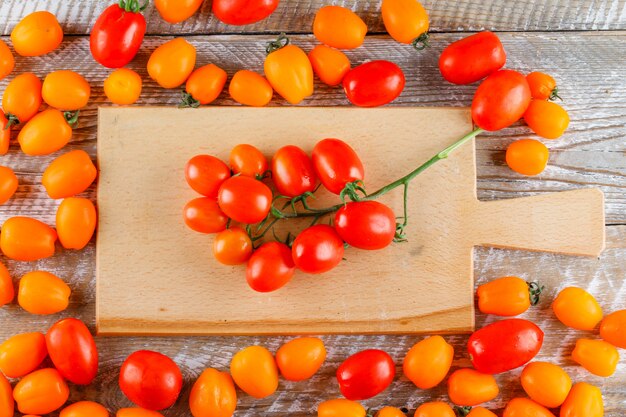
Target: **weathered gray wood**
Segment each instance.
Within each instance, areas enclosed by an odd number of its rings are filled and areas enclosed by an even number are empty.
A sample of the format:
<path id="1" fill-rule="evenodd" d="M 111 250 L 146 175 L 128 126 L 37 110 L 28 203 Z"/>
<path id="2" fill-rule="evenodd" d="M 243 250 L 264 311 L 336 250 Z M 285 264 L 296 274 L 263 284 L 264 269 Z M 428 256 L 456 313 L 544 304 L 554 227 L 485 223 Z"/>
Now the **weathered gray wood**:
<path id="1" fill-rule="evenodd" d="M 482 1 L 466 0 L 453 1 L 443 0 L 424 0 L 423 4 L 430 13 L 432 32 L 474 31 L 484 29 L 507 31 L 605 30 L 626 29 L 626 0 L 486 0 Z M 188 33 L 199 34 L 279 32 L 310 33 L 315 12 L 321 7 L 328 4 L 342 5 L 354 10 L 363 18 L 371 32 L 384 32 L 384 26 L 380 14 L 380 1 L 362 0 L 282 0 L 277 10 L 267 19 L 258 23 L 241 27 L 227 25 L 220 22 L 211 14 L 211 1 L 206 0 L 199 13 L 181 24 L 172 25 L 162 20 L 154 7 L 150 6 L 145 13 L 148 23 L 148 34 Z M 0 33 L 8 34 L 13 26 L 27 13 L 37 10 L 49 10 L 57 15 L 67 34 L 87 34 L 102 10 L 116 1 L 94 0 L 3 0 L 0 4 Z"/>

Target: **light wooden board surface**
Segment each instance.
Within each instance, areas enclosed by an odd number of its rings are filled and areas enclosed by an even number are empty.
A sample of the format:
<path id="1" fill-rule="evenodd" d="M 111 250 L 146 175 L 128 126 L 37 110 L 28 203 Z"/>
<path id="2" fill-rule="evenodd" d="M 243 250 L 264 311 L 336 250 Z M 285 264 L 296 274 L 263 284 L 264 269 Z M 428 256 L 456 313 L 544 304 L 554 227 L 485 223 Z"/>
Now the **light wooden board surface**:
<path id="1" fill-rule="evenodd" d="M 474 256 L 477 285 L 499 276 L 516 273 L 530 280 L 541 280 L 549 287 L 545 299 L 523 317 L 536 321 L 548 335 L 539 358 L 563 365 L 575 380 L 585 380 L 602 387 L 608 417 L 622 417 L 626 411 L 626 363 L 623 350 L 617 373 L 611 378 L 592 377 L 574 363 L 569 355 L 576 339 L 590 334 L 567 330 L 555 320 L 549 309 L 550 299 L 563 287 L 574 284 L 588 289 L 601 301 L 606 312 L 626 307 L 626 175 L 626 84 L 626 69 L 622 59 L 626 44 L 625 32 L 579 32 L 575 30 L 625 29 L 624 0 L 508 0 L 478 1 L 428 0 L 434 28 L 445 32 L 489 28 L 520 33 L 499 33 L 508 52 L 508 66 L 526 71 L 543 70 L 552 73 L 558 80 L 573 122 L 562 140 L 546 142 L 551 151 L 550 165 L 542 175 L 532 178 L 520 177 L 504 166 L 504 151 L 511 140 L 529 136 L 525 128 L 508 129 L 477 141 L 478 197 L 484 201 L 599 185 L 606 195 L 607 248 L 598 260 L 549 254 L 478 248 Z M 226 370 L 233 354 L 246 345 L 260 343 L 275 351 L 288 337 L 155 337 L 125 338 L 97 338 L 101 354 L 100 374 L 92 387 L 72 387 L 71 401 L 90 399 L 102 402 L 112 411 L 130 404 L 117 387 L 118 369 L 124 358 L 137 349 L 149 348 L 168 354 L 180 364 L 186 379 L 181 401 L 165 416 L 180 417 L 189 415 L 186 403 L 192 381 L 207 365 Z M 344 358 L 362 349 L 375 347 L 387 350 L 399 364 L 409 347 L 420 338 L 413 336 L 337 336 L 323 336 L 329 351 L 328 361 L 312 380 L 304 383 L 280 383 L 280 393 L 260 401 L 241 395 L 237 416 L 311 416 L 320 400 L 338 396 L 333 373 Z M 474 86 L 461 87 L 444 84 L 436 68 L 436 59 L 443 46 L 463 35 L 443 33 L 434 35 L 432 52 L 420 55 L 381 36 L 368 37 L 365 47 L 348 53 L 354 63 L 382 57 L 398 62 L 407 74 L 407 88 L 396 105 L 441 106 L 468 106 Z M 61 251 L 53 258 L 30 264 L 6 262 L 15 279 L 34 268 L 45 269 L 65 278 L 74 291 L 68 311 L 51 317 L 31 316 L 13 305 L 0 310 L 0 340 L 23 331 L 42 331 L 61 317 L 79 317 L 95 330 L 95 247 L 92 242 L 82 253 Z M 108 71 L 96 65 L 90 57 L 87 38 L 67 36 L 58 53 L 39 59 L 19 59 L 16 71 L 32 70 L 41 75 L 68 66 L 83 72 L 93 86 L 93 98 L 68 148 L 86 149 L 95 158 L 96 106 L 106 101 L 100 86 Z M 221 27 L 204 13 L 176 33 L 192 32 L 194 42 L 199 48 L 199 62 L 217 61 L 232 75 L 237 68 L 248 67 L 261 71 L 265 36 L 194 36 L 204 32 L 243 31 L 248 29 Z M 0 222 L 19 212 L 52 223 L 57 203 L 48 199 L 40 183 L 42 171 L 53 157 L 27 158 L 13 147 L 9 155 L 0 157 L 0 163 L 15 168 L 21 180 L 17 198 L 0 208 Z M 65 28 L 75 34 L 86 34 L 97 10 L 104 8 L 104 1 L 86 0 L 3 0 L 0 4 L 0 24 L 6 34 L 20 17 L 20 10 L 47 9 L 56 10 Z M 401 377 L 389 390 L 364 404 L 376 408 L 386 404 L 409 407 L 411 413 L 424 400 L 447 399 L 444 387 L 421 392 Z M 306 31 L 316 8 L 313 2 L 283 1 L 282 8 L 298 4 L 298 19 L 283 12 L 252 28 L 253 32 L 272 32 L 278 27 L 289 32 Z M 516 371 L 498 377 L 502 394 L 487 406 L 500 412 L 507 400 L 523 394 Z M 176 105 L 179 93 L 160 89 L 147 81 L 140 104 Z M 303 105 L 347 105 L 340 91 L 316 85 L 316 95 Z M 146 77 L 145 64 L 149 52 L 166 38 L 147 37 L 144 50 L 131 66 Z M 465 349 L 467 336 L 449 336 L 456 351 L 453 367 L 469 366 Z M 360 1 L 349 3 L 374 29 L 375 11 L 379 2 Z M 149 30 L 155 35 L 173 30 L 153 13 L 149 15 Z M 314 43 L 311 36 L 296 36 L 293 40 L 309 49 Z M 477 313 L 476 326 L 492 322 L 493 318 Z M 229 105 L 233 102 L 223 96 L 215 103 Z M 92 187 L 85 195 L 94 198 L 96 191 Z M 7 80 L 0 82 L 0 90 L 5 88 Z M 285 104 L 275 98 L 273 105 Z"/>

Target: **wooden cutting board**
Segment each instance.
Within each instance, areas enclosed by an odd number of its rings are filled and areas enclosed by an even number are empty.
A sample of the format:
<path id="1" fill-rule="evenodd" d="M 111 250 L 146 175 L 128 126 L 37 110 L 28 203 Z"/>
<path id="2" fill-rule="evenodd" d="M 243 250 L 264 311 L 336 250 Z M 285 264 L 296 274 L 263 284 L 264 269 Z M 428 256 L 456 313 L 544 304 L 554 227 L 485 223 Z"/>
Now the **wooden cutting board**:
<path id="1" fill-rule="evenodd" d="M 477 201 L 474 142 L 468 143 L 415 179 L 410 185 L 408 241 L 376 252 L 348 249 L 340 266 L 323 276 L 298 273 L 285 288 L 270 294 L 258 294 L 247 287 L 244 266 L 226 267 L 213 260 L 211 252 L 213 237 L 192 232 L 182 222 L 182 206 L 197 195 L 187 187 L 182 170 L 188 158 L 204 152 L 226 159 L 232 146 L 250 142 L 270 155 L 282 145 L 296 144 L 308 151 L 322 138 L 339 137 L 352 145 L 365 163 L 367 188 L 371 191 L 404 175 L 472 129 L 469 114 L 465 109 L 391 108 L 368 109 L 346 108 L 271 108 L 212 107 L 186 110 L 171 108 L 100 108 L 99 115 L 98 156 L 100 171 L 98 194 L 99 222 L 97 245 L 97 326 L 99 334 L 264 334 L 467 332 L 474 328 L 472 249 L 476 244 L 581 255 L 598 256 L 604 246 L 603 193 L 593 188 L 515 199 L 487 202 Z M 401 215 L 403 192 L 399 189 L 381 199 Z M 306 225 L 282 222 L 276 230 L 279 236 Z M 321 191 L 316 204 L 336 202 L 336 197 Z"/>

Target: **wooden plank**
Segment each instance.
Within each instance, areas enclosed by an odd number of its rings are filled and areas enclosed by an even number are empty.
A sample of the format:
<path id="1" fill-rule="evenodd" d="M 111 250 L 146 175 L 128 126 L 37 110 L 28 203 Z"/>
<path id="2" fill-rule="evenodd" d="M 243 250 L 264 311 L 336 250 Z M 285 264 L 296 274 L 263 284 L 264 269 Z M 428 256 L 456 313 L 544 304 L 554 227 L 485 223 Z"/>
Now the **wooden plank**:
<path id="1" fill-rule="evenodd" d="M 626 0 L 486 0 L 482 1 L 466 0 L 424 0 L 423 3 L 431 17 L 431 32 L 477 31 L 486 29 L 501 31 L 557 31 L 580 30 L 626 30 Z M 149 34 L 169 34 L 182 33 L 205 34 L 280 32 L 299 33 L 310 33 L 315 12 L 324 5 L 335 4 L 350 8 L 359 14 L 367 24 L 371 33 L 380 33 L 385 31 L 380 14 L 380 1 L 335 0 L 331 2 L 323 0 L 283 0 L 274 14 L 262 22 L 245 26 L 232 26 L 221 23 L 210 12 L 211 2 L 207 0 L 197 14 L 181 24 L 171 25 L 161 19 L 154 6 L 150 5 L 145 13 Z M 113 1 L 91 0 L 3 0 L 0 4 L 0 33 L 6 35 L 23 16 L 35 10 L 49 10 L 57 15 L 64 28 L 66 34 L 88 34 L 97 17 Z"/>

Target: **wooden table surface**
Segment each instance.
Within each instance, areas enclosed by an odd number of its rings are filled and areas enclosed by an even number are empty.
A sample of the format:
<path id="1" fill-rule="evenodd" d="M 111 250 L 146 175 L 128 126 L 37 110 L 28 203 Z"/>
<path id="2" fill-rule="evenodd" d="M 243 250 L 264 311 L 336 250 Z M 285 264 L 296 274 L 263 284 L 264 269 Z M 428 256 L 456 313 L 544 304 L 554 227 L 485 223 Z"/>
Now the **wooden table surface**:
<path id="1" fill-rule="evenodd" d="M 477 142 L 479 199 L 490 200 L 586 187 L 600 187 L 606 195 L 607 248 L 599 259 L 484 248 L 474 251 L 477 285 L 502 275 L 516 275 L 548 285 L 543 301 L 522 317 L 538 322 L 547 337 L 538 359 L 552 361 L 565 367 L 575 381 L 587 381 L 602 387 L 607 417 L 626 415 L 626 362 L 624 350 L 616 375 L 606 379 L 592 376 L 574 363 L 569 355 L 577 338 L 597 335 L 567 329 L 554 319 L 549 302 L 560 289 L 570 284 L 585 287 L 598 298 L 606 312 L 626 308 L 626 50 L 626 0 L 424 0 L 431 16 L 432 48 L 419 53 L 386 37 L 379 13 L 380 1 L 331 1 L 351 8 L 364 18 L 371 31 L 363 47 L 347 53 L 354 64 L 382 57 L 397 62 L 407 74 L 407 86 L 395 106 L 469 106 L 475 86 L 454 86 L 444 82 L 437 69 L 438 54 L 447 44 L 473 31 L 488 29 L 498 31 L 508 54 L 507 67 L 521 71 L 542 70 L 554 74 L 572 121 L 566 134 L 557 141 L 545 141 L 551 152 L 549 167 L 538 177 L 526 178 L 511 172 L 504 163 L 505 147 L 515 139 L 531 136 L 526 128 L 517 127 L 481 137 Z M 30 70 L 41 76 L 56 69 L 74 69 L 82 73 L 92 84 L 92 100 L 82 114 L 71 144 L 57 154 L 44 157 L 27 157 L 14 142 L 8 155 L 0 157 L 0 164 L 14 168 L 21 182 L 15 198 L 0 208 L 0 222 L 14 215 L 30 215 L 53 225 L 57 201 L 49 200 L 41 183 L 41 172 L 54 157 L 71 149 L 84 149 L 95 158 L 96 144 L 97 106 L 108 105 L 101 86 L 109 71 L 93 61 L 89 52 L 88 34 L 97 16 L 110 1 L 82 0 L 1 0 L 0 5 L 0 30 L 6 42 L 13 26 L 29 11 L 48 10 L 56 14 L 67 35 L 60 49 L 40 58 L 18 58 L 15 74 Z M 291 34 L 292 41 L 309 51 L 316 41 L 310 34 L 314 11 L 331 0 L 283 0 L 277 11 L 265 21 L 244 28 L 227 26 L 210 17 L 210 2 L 206 1 L 200 13 L 182 24 L 172 26 L 162 21 L 151 5 L 146 12 L 148 32 L 140 53 L 130 66 L 144 76 L 144 90 L 138 105 L 176 105 L 180 95 L 179 90 L 164 90 L 148 79 L 145 67 L 150 51 L 173 35 L 183 35 L 198 48 L 198 64 L 217 63 L 231 75 L 240 68 L 262 71 L 265 43 L 281 30 Z M 188 416 L 187 400 L 192 381 L 206 366 L 226 370 L 234 352 L 251 344 L 262 344 L 275 351 L 288 337 L 231 337 L 119 338 L 96 338 L 100 353 L 100 373 L 93 386 L 72 388 L 71 401 L 86 399 L 100 401 L 112 411 L 130 404 L 117 387 L 118 369 L 125 357 L 136 350 L 147 348 L 169 354 L 182 368 L 186 381 L 178 404 L 163 413 L 168 416 Z M 313 416 L 318 402 L 339 396 L 333 375 L 338 364 L 349 355 L 365 348 L 384 348 L 400 364 L 406 352 L 422 336 L 324 336 L 329 355 L 321 371 L 309 381 L 295 384 L 281 381 L 278 393 L 259 401 L 242 394 L 236 416 L 274 415 Z M 69 309 L 61 314 L 44 317 L 29 315 L 13 304 L 0 310 L 0 340 L 24 331 L 44 331 L 60 317 L 78 317 L 95 329 L 94 241 L 83 252 L 59 251 L 55 257 L 33 263 L 5 262 L 16 280 L 25 272 L 36 269 L 48 270 L 67 280 L 73 290 Z M 424 400 L 448 400 L 444 386 L 428 391 L 419 390 L 400 376 L 386 392 L 364 403 L 373 408 L 392 405 L 413 410 Z M 519 370 L 497 376 L 502 394 L 487 407 L 500 411 L 508 400 L 523 393 L 518 380 Z M 317 84 L 315 95 L 301 104 L 305 106 L 347 106 L 342 90 Z M 464 348 L 467 335 L 448 336 L 455 347 L 454 368 L 470 365 Z M 493 321 L 494 317 L 477 314 L 478 327 Z M 234 105 L 224 93 L 215 104 Z M 94 199 L 97 191 L 93 186 L 85 195 Z M 146 150 L 159 153 L 159 149 L 150 149 L 150 138 L 146 138 Z M 271 105 L 285 105 L 285 101 L 275 98 Z M 2 91 L 9 80 L 3 80 L 0 85 Z"/>

